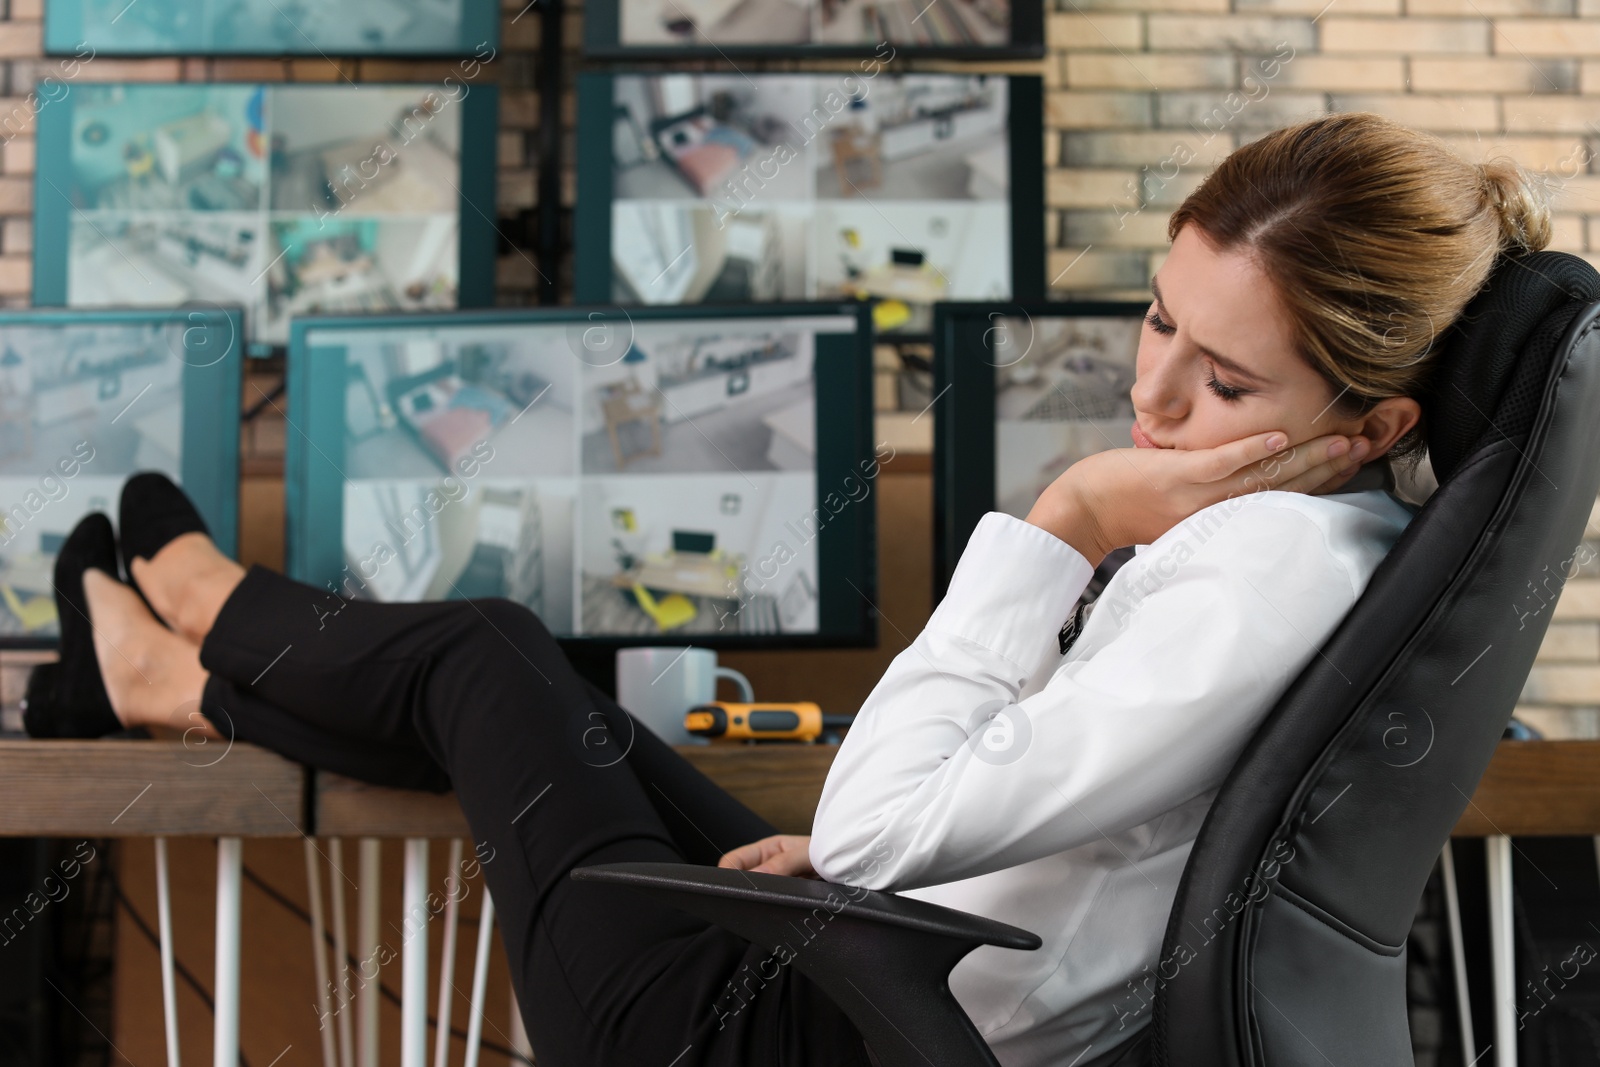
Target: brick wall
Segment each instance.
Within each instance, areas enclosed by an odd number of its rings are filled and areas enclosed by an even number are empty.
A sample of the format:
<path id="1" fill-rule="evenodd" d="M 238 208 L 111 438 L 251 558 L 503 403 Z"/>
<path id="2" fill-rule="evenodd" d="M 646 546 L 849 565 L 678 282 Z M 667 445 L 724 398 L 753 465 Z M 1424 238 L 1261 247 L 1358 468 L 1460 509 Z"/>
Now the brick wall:
<path id="1" fill-rule="evenodd" d="M 1166 216 L 1222 155 L 1278 126 L 1334 111 L 1368 110 L 1438 134 L 1473 160 L 1502 150 L 1550 176 L 1555 190 L 1555 248 L 1600 260 L 1600 0 L 1066 0 L 1049 19 L 1047 164 L 1051 287 L 1054 292 L 1140 297 L 1164 253 Z"/>

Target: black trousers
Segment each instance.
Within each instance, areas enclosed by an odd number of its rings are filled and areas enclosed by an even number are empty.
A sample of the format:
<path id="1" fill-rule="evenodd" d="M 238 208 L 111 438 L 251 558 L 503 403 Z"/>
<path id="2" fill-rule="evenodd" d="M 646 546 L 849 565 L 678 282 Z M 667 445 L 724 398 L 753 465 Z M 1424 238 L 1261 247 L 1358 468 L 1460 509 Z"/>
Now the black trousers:
<path id="1" fill-rule="evenodd" d="M 539 618 L 522 606 L 501 598 L 404 605 L 349 601 L 254 566 L 224 605 L 200 652 L 209 673 L 201 708 L 224 736 L 259 744 L 292 759 L 377 784 L 440 791 L 454 788 L 477 844 L 530 1040 L 540 1067 L 867 1066 L 864 1041 L 846 1016 L 808 979 L 737 936 L 621 887 L 571 881 L 573 867 L 622 860 L 713 863 L 726 851 L 776 832 L 772 826 L 720 789 L 573 669 Z"/>

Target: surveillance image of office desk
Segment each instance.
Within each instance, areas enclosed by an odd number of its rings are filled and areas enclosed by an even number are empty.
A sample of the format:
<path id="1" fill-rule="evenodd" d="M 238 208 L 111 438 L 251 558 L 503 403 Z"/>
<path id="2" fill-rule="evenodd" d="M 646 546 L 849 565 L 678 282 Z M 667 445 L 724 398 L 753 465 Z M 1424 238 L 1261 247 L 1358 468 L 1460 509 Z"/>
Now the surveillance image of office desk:
<path id="1" fill-rule="evenodd" d="M 897 299 L 912 303 L 931 303 L 944 298 L 949 284 L 945 276 L 931 266 L 905 266 L 893 264 L 883 264 L 869 269 L 856 278 L 845 283 L 844 288 L 854 293 L 889 299 Z"/>
<path id="2" fill-rule="evenodd" d="M 707 544 L 705 552 L 677 548 L 647 556 L 612 577 L 611 584 L 623 594 L 610 625 L 628 625 L 631 632 L 645 633 L 678 630 L 707 632 L 724 629 L 750 605 L 743 604 L 745 591 L 742 576 L 746 557 L 717 550 Z M 752 617 L 773 615 L 765 609 L 769 598 L 764 598 L 759 607 L 752 608 Z"/>
<path id="3" fill-rule="evenodd" d="M 720 555 L 673 551 L 645 560 L 630 570 L 617 574 L 612 583 L 620 588 L 629 588 L 637 584 L 653 589 L 690 596 L 737 599 L 739 595 L 739 577 L 744 561 L 742 556 Z"/>

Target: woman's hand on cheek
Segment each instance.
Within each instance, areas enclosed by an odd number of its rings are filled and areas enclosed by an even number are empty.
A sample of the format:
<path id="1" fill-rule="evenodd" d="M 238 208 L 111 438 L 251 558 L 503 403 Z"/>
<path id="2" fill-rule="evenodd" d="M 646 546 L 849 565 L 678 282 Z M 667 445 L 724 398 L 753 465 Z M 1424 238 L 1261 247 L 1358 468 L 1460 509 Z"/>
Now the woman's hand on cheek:
<path id="1" fill-rule="evenodd" d="M 1346 457 L 1341 457 L 1350 461 L 1348 468 L 1337 473 L 1317 487 L 1307 490 L 1308 495 L 1323 495 L 1340 492 L 1346 484 L 1362 470 L 1372 451 L 1369 443 L 1364 437 L 1352 437 L 1350 452 Z"/>
<path id="2" fill-rule="evenodd" d="M 1201 509 L 1234 496 L 1273 489 L 1310 493 L 1340 477 L 1349 480 L 1343 469 L 1352 463 L 1346 454 L 1351 438 L 1333 433 L 1288 447 L 1270 448 L 1268 439 L 1285 440 L 1285 433 L 1272 430 L 1208 449 L 1119 448 L 1096 453 L 1076 463 L 1044 490 L 1026 520 L 1058 536 L 1096 565 L 1115 547 L 1148 543 Z"/>

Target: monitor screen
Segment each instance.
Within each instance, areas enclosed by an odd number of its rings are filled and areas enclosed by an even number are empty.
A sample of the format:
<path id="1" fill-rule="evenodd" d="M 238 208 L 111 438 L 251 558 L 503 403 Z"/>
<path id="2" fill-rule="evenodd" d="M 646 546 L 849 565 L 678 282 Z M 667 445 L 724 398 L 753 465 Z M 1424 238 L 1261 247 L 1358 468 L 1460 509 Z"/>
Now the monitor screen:
<path id="1" fill-rule="evenodd" d="M 936 410 L 934 467 L 936 596 L 942 597 L 959 556 L 981 516 L 993 509 L 1024 518 L 1045 487 L 1079 459 L 1104 449 L 1132 447 L 1134 413 L 1130 396 L 1147 302 L 1085 302 L 1045 304 L 951 304 L 938 307 L 934 336 Z"/>
<path id="2" fill-rule="evenodd" d="M 34 304 L 44 306 L 171 306 L 187 302 L 245 307 L 248 354 L 269 354 L 286 343 L 290 317 L 311 313 L 486 306 L 493 300 L 495 88 L 457 83 L 453 88 L 429 85 L 82 85 L 39 111 L 35 200 Z"/>
<path id="3" fill-rule="evenodd" d="M 52 580 L 56 552 L 83 515 L 102 510 L 115 522 L 122 483 L 134 472 L 157 469 L 181 484 L 194 501 L 220 549 L 231 556 L 236 552 L 241 380 L 240 311 L 205 308 L 161 311 L 0 311 L 0 647 L 49 647 L 59 635 Z"/>
<path id="4" fill-rule="evenodd" d="M 790 58 L 871 56 L 879 60 L 910 56 L 972 59 L 1035 58 L 1044 55 L 1043 4 L 1038 0 L 838 0 L 817 4 L 781 0 L 592 0 L 584 6 L 584 49 L 595 58 Z"/>
<path id="5" fill-rule="evenodd" d="M 634 306 L 847 299 L 876 300 L 875 323 L 881 331 L 927 336 L 934 301 L 1042 298 L 1044 253 L 1041 83 L 1034 77 L 986 75 L 724 74 L 594 74 L 579 76 L 578 196 L 575 211 L 575 288 L 578 300 Z"/>
<path id="6" fill-rule="evenodd" d="M 739 309 L 551 309 L 295 321 L 288 364 L 289 416 L 303 433 L 291 435 L 286 460 L 289 574 L 328 591 L 330 612 L 349 600 L 406 601 L 506 597 L 532 608 L 556 637 L 588 643 L 692 643 L 726 647 L 869 644 L 876 640 L 873 482 L 879 466 L 872 440 L 869 315 L 861 305 L 834 303 Z"/>
<path id="7" fill-rule="evenodd" d="M 480 60 L 492 54 L 498 43 L 499 5 L 492 0 L 371 0 L 365 3 L 279 3 L 274 0 L 162 0 L 140 3 L 123 0 L 44 0 L 44 45 L 47 54 L 151 56 L 188 55 L 352 56 L 357 55 L 460 55 L 475 52 Z"/>

